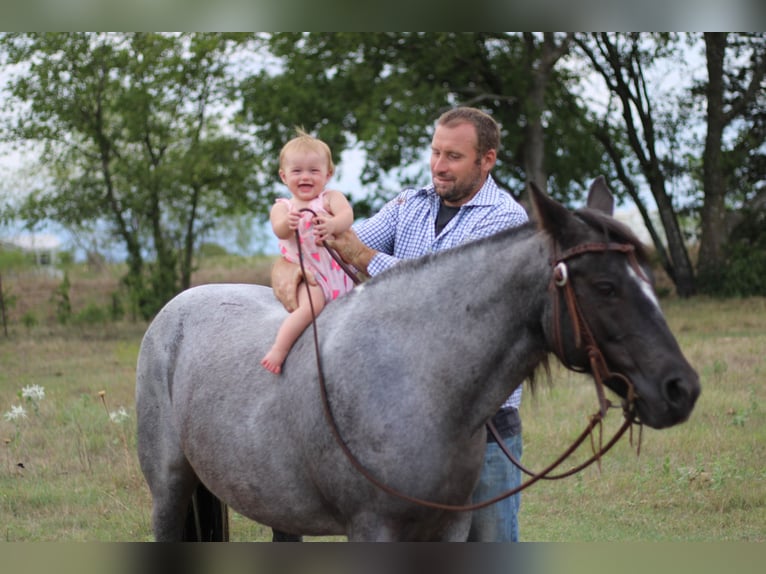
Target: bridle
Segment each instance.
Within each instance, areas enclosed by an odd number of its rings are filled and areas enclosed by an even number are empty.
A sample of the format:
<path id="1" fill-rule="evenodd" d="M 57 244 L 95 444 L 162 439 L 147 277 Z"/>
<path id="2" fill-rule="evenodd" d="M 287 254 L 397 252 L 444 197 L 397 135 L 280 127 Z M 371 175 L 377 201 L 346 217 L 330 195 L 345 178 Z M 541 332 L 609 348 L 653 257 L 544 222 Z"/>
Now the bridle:
<path id="1" fill-rule="evenodd" d="M 640 453 L 643 426 L 637 421 L 634 404 L 638 396 L 632 383 L 626 376 L 610 371 L 578 302 L 569 273 L 566 261 L 587 253 L 621 252 L 626 255 L 631 266 L 642 280 L 650 282 L 637 262 L 634 245 L 609 242 L 593 242 L 578 245 L 554 256 L 551 261 L 553 271 L 549 285 L 549 291 L 553 299 L 552 332 L 554 352 L 567 369 L 577 372 L 588 372 L 588 367 L 574 364 L 567 360 L 563 343 L 560 298 L 564 299 L 572 326 L 575 349 L 584 349 L 587 353 L 590 372 L 594 380 L 600 411 L 590 416 L 588 426 L 552 467 L 554 468 L 576 450 L 587 436 L 591 437 L 593 456 L 581 464 L 559 474 L 549 474 L 550 467 L 538 473 L 529 470 L 508 450 L 491 421 L 487 425 L 490 432 L 504 453 L 521 471 L 530 476 L 551 480 L 566 478 L 582 470 L 594 462 L 600 463 L 600 459 L 629 428 L 632 442 L 632 424 L 639 425 L 637 453 Z M 603 446 L 602 423 L 612 403 L 605 397 L 604 381 L 608 379 L 618 379 L 626 385 L 626 396 L 622 405 L 624 422 L 607 444 Z M 592 433 L 597 425 L 599 429 L 599 449 L 596 449 Z M 559 252 L 554 244 L 553 253 Z"/>
<path id="2" fill-rule="evenodd" d="M 330 407 L 326 383 L 323 373 L 316 320 L 312 321 L 313 337 L 321 398 L 325 417 L 335 440 L 353 467 L 372 484 L 392 496 L 426 507 L 450 511 L 472 511 L 486 507 L 520 492 L 540 480 L 566 478 L 600 460 L 635 422 L 634 402 L 636 398 L 634 387 L 627 377 L 610 371 L 576 299 L 565 261 L 585 253 L 616 251 L 626 253 L 641 276 L 645 277 L 634 257 L 634 246 L 614 243 L 586 243 L 565 251 L 552 260 L 553 270 L 549 289 L 554 301 L 553 323 L 554 351 L 566 367 L 577 372 L 585 372 L 587 368 L 569 364 L 564 355 L 562 342 L 558 290 L 562 290 L 574 331 L 576 348 L 581 348 L 584 340 L 588 354 L 591 372 L 595 381 L 600 410 L 589 418 L 588 425 L 567 450 L 545 469 L 537 473 L 527 470 L 509 451 L 491 421 L 486 425 L 505 454 L 522 472 L 531 476 L 527 481 L 490 499 L 477 503 L 462 505 L 445 504 L 414 497 L 401 492 L 380 481 L 357 458 L 343 439 Z M 603 381 L 610 378 L 620 378 L 627 386 L 627 397 L 623 404 L 624 421 L 613 437 L 605 446 L 602 442 L 602 422 L 611 403 L 605 398 Z M 583 463 L 568 471 L 556 475 L 550 474 L 571 455 L 589 436 L 594 454 Z M 301 271 L 305 278 L 306 273 L 302 251 L 299 247 L 298 252 Z M 599 426 L 599 449 L 595 445 L 592 431 Z M 316 316 L 310 292 L 307 287 L 309 303 L 314 320 Z M 326 245 L 332 257 L 337 261 L 341 258 Z M 296 229 L 296 239 L 300 247 L 300 237 Z M 355 276 L 351 275 L 352 279 L 357 282 Z"/>
<path id="3" fill-rule="evenodd" d="M 560 297 L 556 296 L 556 292 L 560 291 L 564 299 L 572 325 L 575 349 L 584 349 L 587 353 L 591 373 L 594 379 L 599 403 L 599 413 L 603 418 L 609 405 L 604 393 L 604 380 L 617 378 L 626 385 L 626 403 L 631 406 L 637 397 L 632 383 L 624 375 L 610 371 L 579 304 L 570 278 L 566 261 L 587 253 L 620 252 L 626 254 L 631 265 L 641 278 L 648 282 L 635 257 L 635 247 L 629 244 L 613 243 L 585 243 L 565 251 L 552 259 L 553 271 L 549 288 L 553 297 L 553 310 L 552 327 L 554 352 L 565 367 L 576 372 L 587 372 L 587 367 L 572 364 L 566 357 L 561 330 Z"/>

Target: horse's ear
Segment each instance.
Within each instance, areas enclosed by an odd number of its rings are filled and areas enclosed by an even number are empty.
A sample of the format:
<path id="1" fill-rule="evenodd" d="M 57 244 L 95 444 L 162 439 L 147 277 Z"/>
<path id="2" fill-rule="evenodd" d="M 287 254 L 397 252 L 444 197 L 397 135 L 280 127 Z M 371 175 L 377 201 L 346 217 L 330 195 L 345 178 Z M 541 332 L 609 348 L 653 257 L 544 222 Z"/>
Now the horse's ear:
<path id="1" fill-rule="evenodd" d="M 587 200 L 587 207 L 601 211 L 611 216 L 614 210 L 614 198 L 606 183 L 604 176 L 600 175 L 591 184 Z"/>
<path id="2" fill-rule="evenodd" d="M 566 208 L 556 201 L 551 198 L 530 181 L 529 184 L 530 190 L 529 194 L 537 223 L 539 228 L 545 231 L 555 238 L 560 239 L 567 228 L 572 216 L 570 212 Z"/>

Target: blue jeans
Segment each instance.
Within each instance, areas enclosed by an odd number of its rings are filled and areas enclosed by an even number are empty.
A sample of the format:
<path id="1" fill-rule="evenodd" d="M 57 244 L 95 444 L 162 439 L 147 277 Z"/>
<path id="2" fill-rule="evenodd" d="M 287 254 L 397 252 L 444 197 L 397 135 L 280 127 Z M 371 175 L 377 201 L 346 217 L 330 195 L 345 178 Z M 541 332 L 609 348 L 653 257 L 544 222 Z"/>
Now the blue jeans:
<path id="1" fill-rule="evenodd" d="M 486 507 L 473 512 L 471 528 L 468 537 L 468 541 L 493 542 L 519 542 L 518 513 L 521 501 L 521 493 L 517 493 Z M 521 472 L 506 456 L 496 442 L 492 441 L 487 443 L 484 464 L 479 481 L 473 493 L 473 503 L 485 501 L 519 485 L 521 481 Z M 504 438 L 506 446 L 520 462 L 523 448 L 521 433 Z"/>

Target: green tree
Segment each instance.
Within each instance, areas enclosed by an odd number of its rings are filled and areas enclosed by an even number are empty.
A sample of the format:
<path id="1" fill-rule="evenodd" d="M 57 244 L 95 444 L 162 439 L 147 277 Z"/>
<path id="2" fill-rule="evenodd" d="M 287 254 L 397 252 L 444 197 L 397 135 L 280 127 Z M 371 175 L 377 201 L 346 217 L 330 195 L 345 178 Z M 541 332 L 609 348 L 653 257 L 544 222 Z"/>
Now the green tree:
<path id="1" fill-rule="evenodd" d="M 9 83 L 5 108 L 12 120 L 4 129 L 5 140 L 39 143 L 40 160 L 50 178 L 27 196 L 15 214 L 33 224 L 46 218 L 70 226 L 105 225 L 126 249 L 128 269 L 125 281 L 136 309 L 146 319 L 175 294 L 190 285 L 194 248 L 222 215 L 241 212 L 265 213 L 271 200 L 262 193 L 257 180 L 261 162 L 248 138 L 231 130 L 225 114 L 232 95 L 232 63 L 249 45 L 250 35 L 236 34 L 80 33 L 42 33 L 38 34 L 4 34 L 0 40 L 0 50 L 6 64 L 15 64 L 18 71 Z"/>
<path id="2" fill-rule="evenodd" d="M 243 101 L 242 118 L 273 156 L 297 124 L 328 141 L 337 157 L 344 150 L 356 145 L 367 153 L 361 181 L 366 184 L 381 183 L 383 176 L 393 172 L 401 185 L 427 180 L 428 167 L 422 158 L 430 143 L 434 121 L 440 113 L 457 104 L 473 105 L 489 111 L 502 125 L 503 144 L 494 175 L 518 198 L 530 179 L 550 184 L 551 192 L 568 201 L 583 191 L 589 178 L 603 171 L 603 153 L 581 142 L 581 135 L 590 132 L 584 109 L 568 87 L 578 78 L 559 64 L 568 52 L 571 36 L 561 34 L 450 33 L 292 33 L 274 34 L 268 38 L 270 49 L 281 64 L 255 73 L 242 84 Z M 355 212 L 361 215 L 392 195 L 395 190 L 383 190 L 366 205 L 354 204 Z"/>
<path id="3" fill-rule="evenodd" d="M 763 147 L 766 142 L 766 91 L 763 86 L 766 75 L 766 45 L 763 34 L 704 33 L 707 79 L 698 86 L 698 92 L 704 95 L 706 114 L 706 130 L 702 170 L 704 197 L 701 210 L 701 234 L 698 270 L 702 291 L 714 292 L 722 290 L 748 293 L 747 285 L 760 286 L 753 291 L 764 295 L 763 280 L 747 281 L 734 280 L 736 288 L 726 287 L 722 284 L 733 280 L 726 279 L 734 268 L 749 269 L 754 279 L 766 264 L 761 246 L 766 242 L 766 233 L 758 223 L 766 217 L 766 157 Z"/>
<path id="4" fill-rule="evenodd" d="M 647 71 L 658 62 L 674 53 L 676 40 L 666 35 L 594 33 L 577 37 L 577 46 L 605 82 L 611 96 L 617 100 L 617 108 L 623 123 L 615 130 L 610 124 L 613 120 L 611 104 L 606 110 L 595 133 L 612 159 L 619 177 L 640 209 L 653 236 L 662 265 L 675 284 L 678 294 L 683 297 L 692 296 L 696 291 L 694 271 L 671 194 L 667 188 L 667 182 L 675 167 L 673 158 L 662 149 L 674 150 L 668 133 L 662 130 L 664 122 L 659 121 L 659 105 L 652 97 L 652 90 Z M 636 171 L 625 166 L 631 161 L 647 183 L 658 210 L 667 241 L 666 253 L 633 180 Z"/>

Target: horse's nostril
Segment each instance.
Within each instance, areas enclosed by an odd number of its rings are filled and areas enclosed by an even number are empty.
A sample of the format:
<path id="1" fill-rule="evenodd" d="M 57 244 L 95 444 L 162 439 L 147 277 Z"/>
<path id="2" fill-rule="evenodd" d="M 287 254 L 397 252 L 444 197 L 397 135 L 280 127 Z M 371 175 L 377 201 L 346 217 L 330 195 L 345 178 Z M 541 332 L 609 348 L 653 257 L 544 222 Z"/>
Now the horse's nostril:
<path id="1" fill-rule="evenodd" d="M 664 387 L 666 400 L 671 404 L 675 406 L 681 406 L 687 402 L 690 396 L 687 388 L 682 379 L 677 378 L 667 381 Z"/>

